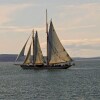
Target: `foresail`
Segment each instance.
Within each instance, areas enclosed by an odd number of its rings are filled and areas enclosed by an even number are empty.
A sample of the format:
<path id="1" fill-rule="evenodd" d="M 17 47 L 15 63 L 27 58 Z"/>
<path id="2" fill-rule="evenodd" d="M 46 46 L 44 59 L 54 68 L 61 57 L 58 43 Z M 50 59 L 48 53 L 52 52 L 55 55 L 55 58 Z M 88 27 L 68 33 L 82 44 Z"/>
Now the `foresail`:
<path id="1" fill-rule="evenodd" d="M 36 31 L 34 42 L 34 64 L 38 65 L 39 63 L 39 65 L 44 63 L 43 55 L 41 49 L 39 42 L 38 35 L 38 33 Z"/>
<path id="2" fill-rule="evenodd" d="M 51 20 L 50 25 L 48 37 L 48 56 L 49 64 L 54 64 L 59 63 L 63 62 L 61 63 L 71 61 L 71 58 L 66 51 L 62 45 L 59 39 L 53 26 L 52 22 Z"/>
<path id="3" fill-rule="evenodd" d="M 15 61 L 16 62 L 17 61 L 22 57 L 24 57 L 24 54 L 27 43 L 30 37 L 30 35 L 23 47 L 20 53 L 17 57 Z"/>
<path id="4" fill-rule="evenodd" d="M 32 43 L 31 43 L 27 54 L 23 64 L 30 64 L 32 62 L 31 57 L 31 47 Z"/>

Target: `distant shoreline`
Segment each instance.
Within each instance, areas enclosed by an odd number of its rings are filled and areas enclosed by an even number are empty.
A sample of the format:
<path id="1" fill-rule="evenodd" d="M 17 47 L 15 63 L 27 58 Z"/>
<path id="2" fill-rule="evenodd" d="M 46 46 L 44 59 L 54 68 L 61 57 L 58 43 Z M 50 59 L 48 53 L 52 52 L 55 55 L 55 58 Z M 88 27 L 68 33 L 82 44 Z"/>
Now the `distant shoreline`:
<path id="1" fill-rule="evenodd" d="M 0 54 L 0 62 L 14 62 L 18 54 Z M 80 57 L 73 57 L 73 60 L 77 61 L 84 60 L 100 60 L 100 57 L 92 57 L 88 58 Z"/>

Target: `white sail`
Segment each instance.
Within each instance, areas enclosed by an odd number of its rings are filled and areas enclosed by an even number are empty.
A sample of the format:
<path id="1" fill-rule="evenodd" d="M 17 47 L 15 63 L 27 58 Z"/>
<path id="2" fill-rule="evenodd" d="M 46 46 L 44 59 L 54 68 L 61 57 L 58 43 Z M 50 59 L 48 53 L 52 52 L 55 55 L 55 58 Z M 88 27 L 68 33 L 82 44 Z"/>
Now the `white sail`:
<path id="1" fill-rule="evenodd" d="M 48 56 L 49 64 L 55 64 L 60 63 L 63 62 L 61 63 L 71 61 L 71 58 L 66 51 L 62 45 L 59 39 L 53 26 L 52 22 L 51 20 L 50 25 L 48 36 Z"/>
<path id="2" fill-rule="evenodd" d="M 34 42 L 34 64 L 36 65 L 40 65 L 44 63 L 43 55 L 41 49 L 39 42 L 38 35 L 38 34 L 36 31 Z"/>
<path id="3" fill-rule="evenodd" d="M 31 47 L 32 43 L 31 43 L 27 54 L 23 64 L 30 64 L 32 62 L 31 57 Z"/>
<path id="4" fill-rule="evenodd" d="M 25 51 L 26 45 L 30 37 L 29 35 L 29 38 L 27 40 L 20 53 L 17 57 L 15 61 L 16 62 L 17 61 L 22 57 L 24 57 L 24 53 Z"/>

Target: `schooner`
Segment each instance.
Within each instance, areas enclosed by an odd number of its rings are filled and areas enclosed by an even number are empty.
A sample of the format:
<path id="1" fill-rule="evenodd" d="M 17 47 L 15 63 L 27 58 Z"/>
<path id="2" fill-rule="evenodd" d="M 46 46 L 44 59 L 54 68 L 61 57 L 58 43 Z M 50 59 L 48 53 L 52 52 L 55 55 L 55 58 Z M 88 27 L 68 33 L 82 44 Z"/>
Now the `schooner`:
<path id="1" fill-rule="evenodd" d="M 30 44 L 28 52 L 22 64 L 19 65 L 24 69 L 66 69 L 72 66 L 73 59 L 72 61 L 72 59 L 66 51 L 60 41 L 58 37 L 54 28 L 52 20 L 51 19 L 49 29 L 48 31 L 47 15 L 47 9 L 46 12 L 46 25 L 47 41 L 47 57 L 45 57 L 43 56 L 39 41 L 38 34 L 37 30 L 35 33 L 35 37 L 34 34 L 34 29 L 32 32 L 32 40 Z M 30 35 L 26 42 L 17 58 L 16 59 L 16 63 L 20 57 L 24 56 L 25 49 L 28 41 L 29 41 Z M 32 53 L 33 55 L 30 54 Z"/>

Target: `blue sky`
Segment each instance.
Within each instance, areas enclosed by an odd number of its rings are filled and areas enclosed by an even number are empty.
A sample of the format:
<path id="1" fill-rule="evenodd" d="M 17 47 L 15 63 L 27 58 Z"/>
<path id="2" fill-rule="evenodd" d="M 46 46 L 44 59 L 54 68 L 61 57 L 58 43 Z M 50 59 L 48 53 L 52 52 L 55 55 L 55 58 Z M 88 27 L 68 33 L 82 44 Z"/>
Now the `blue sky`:
<path id="1" fill-rule="evenodd" d="M 15 54 L 19 53 L 21 49 L 28 37 L 30 35 L 33 28 L 38 31 L 42 50 L 44 55 L 45 55 L 46 47 L 46 42 L 45 23 L 45 13 L 46 7 L 48 10 L 48 23 L 51 18 L 52 18 L 54 26 L 59 37 L 62 43 L 69 54 L 73 57 L 91 57 L 100 56 L 100 0 L 0 0 L 0 54 L 7 54 L 11 53 Z"/>

